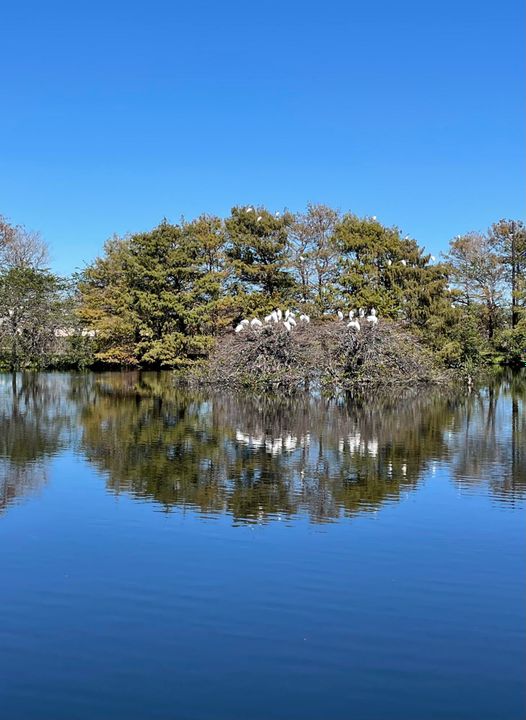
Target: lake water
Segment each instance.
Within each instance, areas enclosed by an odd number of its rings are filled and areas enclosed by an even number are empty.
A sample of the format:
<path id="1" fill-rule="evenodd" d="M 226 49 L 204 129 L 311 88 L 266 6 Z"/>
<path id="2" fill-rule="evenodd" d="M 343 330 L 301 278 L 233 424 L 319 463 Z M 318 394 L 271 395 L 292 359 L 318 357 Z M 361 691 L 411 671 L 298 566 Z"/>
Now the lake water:
<path id="1" fill-rule="evenodd" d="M 332 403 L 312 398 L 289 401 L 191 393 L 174 387 L 169 373 L 0 375 L 0 716 L 6 720 L 279 719 L 522 720 L 525 716 L 526 622 L 525 613 L 526 375 L 503 375 L 483 389 L 459 395 L 424 390 L 400 399 Z"/>

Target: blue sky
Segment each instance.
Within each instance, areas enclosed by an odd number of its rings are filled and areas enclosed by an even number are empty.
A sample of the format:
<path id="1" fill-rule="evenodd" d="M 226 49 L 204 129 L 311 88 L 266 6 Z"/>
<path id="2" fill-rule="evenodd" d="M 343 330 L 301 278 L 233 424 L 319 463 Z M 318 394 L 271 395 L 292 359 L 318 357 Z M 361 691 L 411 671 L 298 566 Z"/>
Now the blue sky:
<path id="1" fill-rule="evenodd" d="M 1 17 L 0 72 L 2 107 L 0 114 L 0 213 L 41 232 L 51 247 L 53 269 L 66 273 L 82 266 L 100 252 L 105 239 L 113 234 L 148 229 L 163 219 L 191 218 L 205 211 L 225 216 L 233 204 L 263 204 L 272 209 L 301 209 L 308 202 L 322 202 L 361 214 L 375 214 L 383 223 L 396 225 L 437 254 L 454 234 L 484 228 L 497 218 L 524 216 L 524 13 L 522 0 L 363 1 L 287 2 L 147 2 L 119 1 L 39 2 L 4 2 Z"/>

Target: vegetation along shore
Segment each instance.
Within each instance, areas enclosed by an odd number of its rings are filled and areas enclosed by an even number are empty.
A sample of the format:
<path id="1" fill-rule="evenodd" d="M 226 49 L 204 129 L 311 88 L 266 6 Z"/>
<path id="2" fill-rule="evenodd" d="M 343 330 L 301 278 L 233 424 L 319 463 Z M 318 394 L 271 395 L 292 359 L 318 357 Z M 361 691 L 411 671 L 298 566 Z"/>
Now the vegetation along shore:
<path id="1" fill-rule="evenodd" d="M 164 221 L 153 230 L 107 240 L 102 255 L 73 277 L 60 277 L 49 270 L 47 248 L 39 235 L 0 217 L 0 366 L 2 370 L 99 367 L 170 368 L 195 383 L 291 392 L 313 386 L 330 393 L 355 388 L 444 382 L 454 377 L 468 378 L 492 364 L 523 365 L 526 361 L 526 229 L 522 221 L 500 220 L 483 233 L 473 232 L 451 239 L 448 252 L 436 259 L 395 227 L 385 227 L 374 217 L 359 217 L 320 205 L 309 205 L 304 213 L 271 212 L 262 207 L 234 207 L 226 219 L 208 215 L 175 224 Z"/>

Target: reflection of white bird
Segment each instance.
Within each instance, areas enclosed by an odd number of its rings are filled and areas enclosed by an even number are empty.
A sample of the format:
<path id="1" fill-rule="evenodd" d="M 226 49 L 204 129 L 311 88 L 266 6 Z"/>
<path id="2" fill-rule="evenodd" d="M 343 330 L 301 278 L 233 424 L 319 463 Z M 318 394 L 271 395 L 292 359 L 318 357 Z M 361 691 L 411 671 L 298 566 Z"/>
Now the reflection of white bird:
<path id="1" fill-rule="evenodd" d="M 379 445 L 377 440 L 371 440 L 367 442 L 367 449 L 368 453 L 374 457 L 377 455 Z"/>
<path id="2" fill-rule="evenodd" d="M 252 327 L 253 328 L 257 328 L 262 327 L 263 323 L 257 318 L 253 318 L 250 323 L 250 324 Z"/>
<path id="3" fill-rule="evenodd" d="M 299 318 L 300 320 L 300 322 L 310 323 L 310 319 L 309 315 L 305 314 L 301 314 Z"/>
<path id="4" fill-rule="evenodd" d="M 342 311 L 340 310 L 338 310 L 337 313 L 339 319 L 342 320 L 344 319 L 344 315 Z"/>
<path id="5" fill-rule="evenodd" d="M 372 308 L 371 311 L 370 315 L 366 318 L 369 323 L 373 325 L 373 326 L 377 324 L 378 322 L 377 312 L 375 308 Z"/>

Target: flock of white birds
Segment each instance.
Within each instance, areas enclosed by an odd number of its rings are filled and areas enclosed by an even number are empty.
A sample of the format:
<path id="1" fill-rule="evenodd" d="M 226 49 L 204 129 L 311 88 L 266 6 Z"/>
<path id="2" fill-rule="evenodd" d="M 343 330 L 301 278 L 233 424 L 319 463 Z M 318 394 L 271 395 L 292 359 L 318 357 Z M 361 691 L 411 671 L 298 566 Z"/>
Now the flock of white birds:
<path id="1" fill-rule="evenodd" d="M 310 316 L 303 313 L 299 315 L 298 320 L 296 320 L 297 313 L 287 309 L 283 311 L 279 308 L 272 311 L 269 315 L 265 316 L 263 321 L 256 317 L 249 320 L 244 318 L 235 328 L 235 332 L 240 333 L 249 329 L 257 330 L 266 326 L 277 325 L 282 325 L 287 331 L 291 331 L 299 324 L 306 324 L 310 323 Z M 368 323 L 369 325 L 376 326 L 379 320 L 376 309 L 372 308 L 369 315 L 366 315 L 365 309 L 361 308 L 358 311 L 350 310 L 347 317 L 341 310 L 337 310 L 337 318 L 344 323 L 348 318 L 347 327 L 358 332 L 360 331 L 363 323 Z"/>

